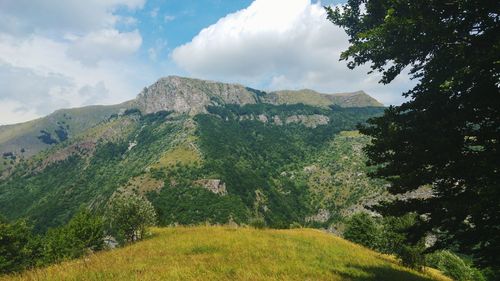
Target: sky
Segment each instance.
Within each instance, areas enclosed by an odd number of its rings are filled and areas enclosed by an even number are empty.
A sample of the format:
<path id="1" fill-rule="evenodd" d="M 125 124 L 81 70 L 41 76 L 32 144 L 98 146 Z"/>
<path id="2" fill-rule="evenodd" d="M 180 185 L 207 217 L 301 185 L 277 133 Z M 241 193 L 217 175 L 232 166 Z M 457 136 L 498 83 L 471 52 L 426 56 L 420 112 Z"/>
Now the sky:
<path id="1" fill-rule="evenodd" d="M 363 90 L 386 105 L 399 104 L 404 101 L 401 93 L 415 85 L 406 75 L 401 75 L 389 85 L 379 84 L 380 74 L 368 74 L 368 65 L 349 71 L 344 60 L 339 62 L 339 54 L 348 47 L 347 34 L 327 20 L 323 6 L 341 4 L 341 0 L 318 1 L 312 0 L 70 0 L 0 0 L 0 125 L 22 122 L 47 115 L 57 109 L 97 104 L 114 104 L 132 99 L 146 86 L 165 76 L 174 75 L 241 84 L 263 90 L 292 89 L 308 88 L 325 93 L 345 92 Z"/>

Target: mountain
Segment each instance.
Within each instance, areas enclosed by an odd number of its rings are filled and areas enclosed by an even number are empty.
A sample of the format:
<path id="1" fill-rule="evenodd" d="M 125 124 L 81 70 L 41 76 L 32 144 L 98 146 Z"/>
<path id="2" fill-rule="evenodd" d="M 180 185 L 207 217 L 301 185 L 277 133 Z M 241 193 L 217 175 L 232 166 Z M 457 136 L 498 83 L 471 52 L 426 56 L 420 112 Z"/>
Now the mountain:
<path id="1" fill-rule="evenodd" d="M 248 228 L 213 227 L 191 227 L 159 228 L 153 230 L 153 237 L 133 245 L 88 256 L 84 258 L 55 265 L 46 268 L 29 271 L 16 276 L 3 276 L 0 280 L 10 281 L 19 280 L 184 280 L 337 280 L 370 281 L 380 280 L 391 281 L 452 281 L 431 268 L 427 268 L 423 274 L 401 266 L 393 257 L 377 253 L 334 236 L 313 229 L 267 230 L 259 230 Z"/>
<path id="2" fill-rule="evenodd" d="M 243 105 L 261 103 L 267 103 L 276 105 L 301 103 L 314 106 L 327 107 L 333 105 L 338 105 L 344 107 L 363 107 L 370 106 L 379 107 L 383 105 L 362 91 L 352 93 L 322 94 L 311 90 L 289 91 L 280 91 L 268 93 L 239 85 L 172 76 L 161 79 L 149 87 L 143 90 L 136 99 L 118 105 L 106 106 L 90 106 L 79 108 L 59 110 L 45 117 L 19 124 L 0 126 L 0 154 L 3 158 L 0 162 L 0 171 L 4 170 L 16 163 L 21 159 L 30 157 L 51 146 L 74 136 L 98 124 L 107 120 L 114 115 L 123 114 L 127 109 L 138 108 L 144 115 L 164 110 L 195 115 L 199 113 L 205 113 L 208 106 L 213 105 L 236 104 Z"/>
<path id="3" fill-rule="evenodd" d="M 374 200 L 384 194 L 385 183 L 368 178 L 362 147 L 370 140 L 355 132 L 356 125 L 371 117 L 380 115 L 384 109 L 377 101 L 362 92 L 327 95 L 308 90 L 265 92 L 238 85 L 171 76 L 161 79 L 141 92 L 136 99 L 115 106 L 97 106 L 58 111 L 46 117 L 25 123 L 0 127 L 0 146 L 3 158 L 3 172 L 0 181 L 0 213 L 10 219 L 25 217 L 33 221 L 39 231 L 65 223 L 82 205 L 101 211 L 115 192 L 137 192 L 146 196 L 157 208 L 161 225 L 234 222 L 247 223 L 253 220 L 261 220 L 270 226 L 284 228 L 294 223 L 318 227 L 327 227 L 359 207 L 362 202 Z"/>

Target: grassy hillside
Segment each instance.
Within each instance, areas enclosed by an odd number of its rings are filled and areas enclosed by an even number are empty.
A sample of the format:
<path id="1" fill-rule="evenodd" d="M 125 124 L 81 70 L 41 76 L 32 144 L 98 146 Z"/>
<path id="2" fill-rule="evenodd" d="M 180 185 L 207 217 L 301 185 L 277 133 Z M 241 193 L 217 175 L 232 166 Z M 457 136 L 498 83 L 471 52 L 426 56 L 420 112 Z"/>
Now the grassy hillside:
<path id="1" fill-rule="evenodd" d="M 275 230 L 260 230 L 245 228 L 217 227 L 177 227 L 153 229 L 153 238 L 124 248 L 99 253 L 80 260 L 71 261 L 41 269 L 27 272 L 20 275 L 0 277 L 0 280 L 122 280 L 315 280 L 392 281 L 416 281 L 449 280 L 430 268 L 424 273 L 418 273 L 398 265 L 392 257 L 382 255 L 334 236 L 313 229 Z"/>
<path id="2" fill-rule="evenodd" d="M 313 106 L 327 107 L 332 105 L 336 105 L 344 107 L 382 107 L 383 105 L 375 99 L 368 95 L 364 91 L 360 91 L 351 93 L 343 93 L 327 94 L 319 93 L 315 91 L 307 89 L 301 90 L 283 90 L 269 93 L 265 98 L 272 103 L 279 104 L 296 104 L 301 103 Z"/>
<path id="3" fill-rule="evenodd" d="M 116 114 L 122 109 L 128 108 L 128 103 L 105 106 L 90 106 L 79 108 L 65 109 L 59 110 L 45 117 L 22 123 L 10 125 L 0 126 L 0 173 L 5 170 L 11 167 L 16 163 L 23 159 L 27 159 L 45 149 L 49 148 L 54 145 L 65 141 L 91 128 L 108 119 L 111 115 Z"/>

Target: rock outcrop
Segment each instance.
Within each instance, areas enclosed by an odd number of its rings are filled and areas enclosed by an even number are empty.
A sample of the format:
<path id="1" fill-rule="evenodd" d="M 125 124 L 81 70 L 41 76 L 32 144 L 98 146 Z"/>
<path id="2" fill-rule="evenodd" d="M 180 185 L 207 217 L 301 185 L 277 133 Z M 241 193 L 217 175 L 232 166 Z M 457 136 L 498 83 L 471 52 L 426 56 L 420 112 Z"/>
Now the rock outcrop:
<path id="1" fill-rule="evenodd" d="M 145 114 L 161 111 L 173 111 L 193 115 L 206 112 L 206 108 L 211 105 L 232 104 L 238 104 L 242 105 L 249 104 L 253 104 L 258 102 L 257 96 L 242 85 L 235 84 L 231 84 L 172 76 L 162 78 L 149 87 L 144 89 L 135 100 L 135 105 Z"/>
<path id="2" fill-rule="evenodd" d="M 135 100 L 131 102 L 131 106 L 140 109 L 143 114 L 147 114 L 162 111 L 171 111 L 193 115 L 207 112 L 207 107 L 213 105 L 236 104 L 242 105 L 259 103 L 280 104 L 293 104 L 302 103 L 307 105 L 327 107 L 333 105 L 337 105 L 345 107 L 384 106 L 362 91 L 350 93 L 330 94 L 323 94 L 310 90 L 266 92 L 249 88 L 238 84 L 232 84 L 174 76 L 169 76 L 160 79 L 149 87 L 144 88 Z"/>
<path id="3" fill-rule="evenodd" d="M 223 182 L 219 179 L 202 179 L 193 182 L 194 185 L 199 186 L 208 190 L 218 195 L 222 196 L 227 195 L 227 191 L 225 183 Z"/>

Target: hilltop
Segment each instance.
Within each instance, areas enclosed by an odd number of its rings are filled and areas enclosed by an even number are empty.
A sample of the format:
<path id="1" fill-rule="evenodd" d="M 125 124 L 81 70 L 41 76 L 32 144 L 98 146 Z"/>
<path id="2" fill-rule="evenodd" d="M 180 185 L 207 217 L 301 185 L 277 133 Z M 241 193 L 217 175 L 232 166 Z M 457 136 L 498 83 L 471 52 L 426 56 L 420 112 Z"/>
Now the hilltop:
<path id="1" fill-rule="evenodd" d="M 452 281 L 432 269 L 428 269 L 422 274 L 400 266 L 392 257 L 380 254 L 321 231 L 308 229 L 274 230 L 259 230 L 248 228 L 216 227 L 175 227 L 153 229 L 153 237 L 145 241 L 122 248 L 94 254 L 79 260 L 69 261 L 43 269 L 38 269 L 15 276 L 3 276 L 0 280 L 51 280 L 170 280 L 310 280 L 393 281 Z"/>

